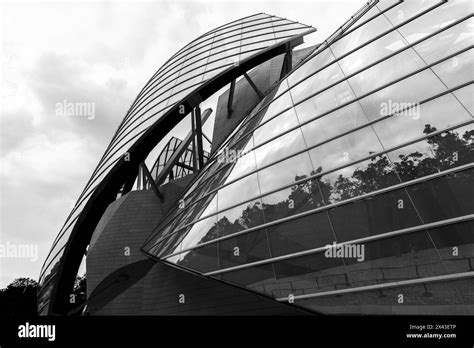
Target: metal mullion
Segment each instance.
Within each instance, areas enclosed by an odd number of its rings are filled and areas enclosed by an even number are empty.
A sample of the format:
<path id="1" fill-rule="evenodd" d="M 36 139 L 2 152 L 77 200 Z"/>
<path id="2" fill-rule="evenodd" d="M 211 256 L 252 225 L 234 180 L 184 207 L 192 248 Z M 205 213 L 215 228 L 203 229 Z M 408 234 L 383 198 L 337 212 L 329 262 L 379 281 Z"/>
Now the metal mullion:
<path id="1" fill-rule="evenodd" d="M 51 264 L 59 254 L 59 253 L 65 249 L 66 245 L 63 246 L 63 247 L 59 249 L 57 253 L 53 256 L 46 266 L 43 267 L 44 270 L 41 275 L 40 273 L 40 279 L 44 273 Z"/>
<path id="2" fill-rule="evenodd" d="M 300 295 L 297 295 L 293 297 L 294 300 L 305 299 L 310 299 L 312 298 L 351 293 L 355 293 L 373 290 L 397 287 L 410 285 L 422 283 L 427 283 L 444 281 L 448 280 L 474 277 L 474 271 L 467 271 L 469 272 L 454 273 L 440 276 L 436 276 L 399 281 L 374 285 L 362 286 L 361 287 L 342 289 L 316 293 Z M 277 298 L 274 300 L 281 302 L 288 301 L 288 296 L 283 298 Z"/>

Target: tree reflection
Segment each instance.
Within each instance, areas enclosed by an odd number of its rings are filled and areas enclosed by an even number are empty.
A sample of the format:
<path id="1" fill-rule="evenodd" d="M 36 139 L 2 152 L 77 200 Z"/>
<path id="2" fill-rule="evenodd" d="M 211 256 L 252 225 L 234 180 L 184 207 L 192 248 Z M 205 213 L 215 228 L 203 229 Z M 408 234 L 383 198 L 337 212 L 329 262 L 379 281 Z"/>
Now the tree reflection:
<path id="1" fill-rule="evenodd" d="M 270 203 L 249 203 L 242 211 L 239 218 L 232 221 L 224 214 L 202 239 L 201 243 L 220 237 L 233 234 L 239 231 L 268 222 L 339 201 L 345 200 L 400 183 L 418 178 L 473 162 L 474 154 L 473 148 L 474 138 L 474 130 L 464 128 L 443 133 L 385 155 L 374 156 L 368 161 L 361 162 L 358 166 L 350 167 L 354 169 L 351 175 L 340 174 L 331 180 L 323 174 L 293 186 L 286 198 Z M 295 182 L 320 174 L 325 170 L 320 167 L 307 175 L 295 176 Z M 436 128 L 426 124 L 423 134 L 429 134 L 435 132 Z M 405 155 L 404 151 L 411 151 Z"/>

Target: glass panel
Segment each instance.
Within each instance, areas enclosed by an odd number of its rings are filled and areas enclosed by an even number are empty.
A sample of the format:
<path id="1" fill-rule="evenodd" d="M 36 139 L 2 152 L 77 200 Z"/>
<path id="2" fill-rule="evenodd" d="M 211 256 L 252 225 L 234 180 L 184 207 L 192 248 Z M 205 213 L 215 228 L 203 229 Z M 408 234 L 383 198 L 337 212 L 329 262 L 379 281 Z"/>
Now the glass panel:
<path id="1" fill-rule="evenodd" d="M 321 212 L 272 226 L 268 228 L 268 234 L 272 255 L 273 257 L 300 252 L 301 251 L 322 247 L 334 241 L 334 235 L 326 212 Z"/>
<path id="2" fill-rule="evenodd" d="M 266 29 L 266 31 L 268 31 L 272 32 L 272 21 L 270 20 L 268 20 L 262 23 L 249 23 L 246 25 L 244 25 L 243 31 L 244 37 L 248 36 L 247 33 L 252 33 L 252 32 L 257 30 Z"/>
<path id="3" fill-rule="evenodd" d="M 388 55 L 401 48 L 406 46 L 401 35 L 396 30 L 385 35 L 379 39 L 349 55 L 338 62 L 345 75 L 349 75 L 366 66 Z"/>
<path id="4" fill-rule="evenodd" d="M 441 260 L 433 244 L 425 231 L 400 235 L 390 238 L 372 241 L 362 244 L 353 244 L 349 245 L 345 248 L 341 247 L 333 249 L 336 253 L 341 250 L 348 256 L 344 258 L 351 283 L 353 287 L 358 287 L 370 285 L 388 283 L 406 280 L 445 275 L 446 273 Z"/>
<path id="5" fill-rule="evenodd" d="M 357 127 L 368 122 L 368 120 L 359 104 L 360 103 L 352 103 L 331 113 L 315 120 L 301 127 L 303 134 L 309 148 L 310 147 Z"/>
<path id="6" fill-rule="evenodd" d="M 471 97 L 474 95 L 474 88 L 473 84 L 471 84 L 455 91 L 453 93 L 456 97 L 466 108 L 471 115 L 472 117 L 474 114 L 474 98 Z"/>
<path id="7" fill-rule="evenodd" d="M 266 168 L 258 172 L 260 187 L 262 194 L 291 183 L 307 176 L 313 171 L 310 158 L 308 153 L 305 152 Z"/>
<path id="8" fill-rule="evenodd" d="M 182 249 L 181 240 L 188 234 L 189 228 L 184 229 L 172 234 L 168 237 L 162 240 L 157 244 L 153 246 L 149 249 L 149 253 L 154 255 L 158 257 L 163 257 L 172 254 L 180 252 Z"/>
<path id="9" fill-rule="evenodd" d="M 297 103 L 311 95 L 338 81 L 344 77 L 343 73 L 336 62 L 319 72 L 305 80 L 291 89 L 291 93 L 293 97 L 294 102 Z"/>
<path id="10" fill-rule="evenodd" d="M 462 22 L 449 29 L 444 31 L 433 37 L 416 45 L 415 49 L 421 56 L 426 63 L 429 64 L 433 63 L 443 58 L 461 50 L 473 44 L 473 34 L 474 21 L 472 18 Z"/>
<path id="11" fill-rule="evenodd" d="M 474 51 L 472 48 L 467 51 L 461 54 L 456 56 L 433 67 L 433 70 L 449 88 L 453 88 L 466 82 L 473 81 L 474 79 Z"/>
<path id="12" fill-rule="evenodd" d="M 219 237 L 222 237 L 228 235 L 257 226 L 262 225 L 264 222 L 262 206 L 260 199 L 257 199 L 250 202 L 247 202 L 234 208 L 218 213 L 218 221 L 217 225 L 218 229 Z"/>
<path id="13" fill-rule="evenodd" d="M 382 86 L 423 67 L 425 65 L 421 59 L 414 53 L 413 49 L 408 49 L 354 76 L 349 79 L 349 83 L 353 89 L 356 96 L 361 96 Z"/>
<path id="14" fill-rule="evenodd" d="M 75 223 L 74 223 L 70 225 L 70 226 L 55 243 L 51 250 L 49 252 L 48 256 L 45 261 L 45 265 L 46 264 L 52 261 L 50 260 L 57 255 L 55 254 L 61 253 L 61 254 L 69 240 L 70 234 L 72 231 L 75 225 Z"/>
<path id="15" fill-rule="evenodd" d="M 210 71 L 209 72 L 209 68 L 205 75 L 204 73 L 203 81 L 206 81 L 212 78 L 222 72 L 226 70 L 230 67 L 233 66 L 232 62 L 236 60 L 233 58 L 228 60 L 225 63 L 221 60 L 223 66 L 217 69 Z"/>
<path id="16" fill-rule="evenodd" d="M 270 34 L 266 34 L 260 35 L 256 37 L 250 37 L 242 40 L 241 45 L 242 43 L 242 48 L 243 48 L 247 47 L 245 45 L 251 44 L 257 42 L 264 41 L 270 45 L 272 45 L 275 43 L 274 36 L 271 32 Z"/>
<path id="17" fill-rule="evenodd" d="M 262 197 L 262 202 L 264 209 L 265 222 L 269 222 L 286 217 L 323 206 L 323 202 L 318 185 L 318 179 L 311 179 L 301 184 L 292 186 L 268 195 Z"/>
<path id="18" fill-rule="evenodd" d="M 199 83 L 202 82 L 203 76 L 201 75 L 196 76 L 192 78 L 187 78 L 191 75 L 187 75 L 183 78 L 186 80 L 182 82 L 178 81 L 176 86 L 177 90 L 185 90 L 189 88 L 190 87 L 194 86 Z M 173 102 L 173 98 L 170 102 L 172 103 Z"/>
<path id="19" fill-rule="evenodd" d="M 298 121 L 294 110 L 293 108 L 284 112 L 278 116 L 272 119 L 266 123 L 255 130 L 253 134 L 254 138 L 254 142 L 256 146 L 284 132 L 285 131 L 298 125 Z M 267 111 L 265 116 L 270 115 Z"/>
<path id="20" fill-rule="evenodd" d="M 47 282 L 53 277 L 55 276 L 61 263 L 63 252 L 64 254 L 64 248 L 60 250 L 58 250 L 60 251 L 49 259 L 52 261 L 48 261 L 44 263 L 41 273 L 42 273 L 39 282 L 41 287 L 42 286 Z M 46 264 L 46 269 L 45 267 Z"/>
<path id="21" fill-rule="evenodd" d="M 416 105 L 405 112 L 400 113 L 379 122 L 374 125 L 375 130 L 384 147 L 389 148 L 403 143 L 407 141 L 430 133 L 436 130 L 441 130 L 457 124 L 463 121 L 472 119 L 466 111 L 451 94 L 447 94 L 429 102 L 420 105 Z"/>
<path id="22" fill-rule="evenodd" d="M 330 210 L 329 213 L 339 243 L 344 241 L 348 241 L 379 234 L 398 230 L 422 224 L 405 190 L 401 189 L 394 191 L 382 194 L 349 204 L 343 205 Z"/>
<path id="23" fill-rule="evenodd" d="M 445 86 L 431 70 L 427 69 L 389 86 L 360 100 L 360 104 L 371 121 L 381 117 L 390 115 L 411 106 L 416 106 L 414 104 L 431 97 L 446 90 Z M 407 117 L 410 116 L 408 111 L 405 113 Z M 416 111 L 415 107 L 412 111 Z"/>
<path id="24" fill-rule="evenodd" d="M 469 287 L 472 287 L 473 281 L 461 279 L 462 280 L 451 280 L 444 282 L 436 282 L 422 283 L 406 286 L 383 288 L 375 290 L 361 292 L 309 298 L 295 301 L 296 304 L 318 312 L 330 314 L 366 314 L 379 315 L 383 314 L 394 315 L 405 315 L 409 314 L 414 315 L 430 315 L 444 313 L 462 314 L 463 315 L 470 314 L 468 309 L 461 303 L 456 287 L 462 282 L 464 293 L 469 294 Z M 399 294 L 404 294 L 404 306 L 398 303 Z M 468 294 L 466 298 L 470 298 Z"/>
<path id="25" fill-rule="evenodd" d="M 55 282 L 55 280 L 53 280 L 45 286 L 44 287 L 42 286 L 38 294 L 38 307 L 41 311 L 40 315 L 47 315 L 47 312 L 49 308 L 49 305 Z"/>
<path id="26" fill-rule="evenodd" d="M 229 57 L 231 57 L 239 54 L 241 48 L 239 47 L 228 50 L 224 47 L 220 47 L 214 54 L 210 56 L 209 61 L 212 62 L 217 61 L 224 58 Z"/>
<path id="27" fill-rule="evenodd" d="M 326 65 L 330 62 L 334 60 L 334 56 L 332 54 L 331 50 L 325 49 L 310 60 L 305 63 L 300 67 L 289 75 L 287 79 L 290 86 L 294 86 L 298 82 L 310 75 L 311 73 L 316 71 L 320 69 Z"/>
<path id="28" fill-rule="evenodd" d="M 258 292 L 266 293 L 272 296 L 279 294 L 279 289 L 276 282 L 273 270 L 272 265 L 263 265 L 256 267 L 248 268 L 232 272 L 227 272 L 222 274 L 222 280 L 233 283 L 237 285 L 246 287 Z"/>
<path id="29" fill-rule="evenodd" d="M 309 151 L 314 168 L 318 168 L 318 171 L 327 171 L 331 169 L 346 165 L 351 162 L 370 155 L 370 154 L 379 152 L 383 150 L 376 136 L 371 127 L 366 127 L 324 144 Z"/>
<path id="30" fill-rule="evenodd" d="M 268 246 L 266 232 L 265 230 L 261 230 L 243 234 L 234 238 L 227 239 L 219 242 L 219 251 L 220 265 L 221 269 L 254 262 L 270 258 L 269 248 Z"/>
<path id="31" fill-rule="evenodd" d="M 474 138 L 474 124 L 469 124 L 471 125 L 446 132 L 438 135 L 391 152 L 387 154 L 391 160 L 396 171 L 400 178 L 404 181 L 408 181 L 459 166 L 474 162 L 474 153 L 471 149 Z"/>
<path id="32" fill-rule="evenodd" d="M 259 195 L 258 179 L 256 172 L 239 180 L 229 185 L 222 188 L 218 191 L 218 207 L 219 211 L 223 210 L 235 204 Z"/>
<path id="33" fill-rule="evenodd" d="M 152 234 L 145 243 L 144 248 L 148 248 L 156 244 L 159 240 L 163 238 L 171 232 L 172 223 L 167 223 L 164 227 L 155 229 L 152 233 Z"/>
<path id="34" fill-rule="evenodd" d="M 331 47 L 335 56 L 339 57 L 366 42 L 377 35 L 384 32 L 392 27 L 384 16 L 378 16 L 369 22 L 348 34 L 341 39 L 334 43 Z"/>
<path id="35" fill-rule="evenodd" d="M 334 109 L 350 101 L 355 99 L 355 97 L 346 81 L 344 81 L 326 90 L 295 106 L 296 111 L 300 123 L 305 122 Z M 293 95 L 294 98 L 301 100 L 301 97 Z"/>
<path id="36" fill-rule="evenodd" d="M 217 209 L 217 195 L 212 194 L 199 201 L 194 205 L 190 207 L 184 212 L 180 218 L 179 224 L 174 225 L 173 228 L 176 229 L 180 228 L 189 223 L 198 219 L 202 216 L 205 217 L 210 215 L 216 213 Z"/>
<path id="37" fill-rule="evenodd" d="M 233 151 L 233 148 L 224 152 L 218 158 L 218 160 L 224 161 L 231 164 L 229 177 L 228 175 L 226 182 L 229 182 L 235 179 L 239 178 L 248 173 L 256 169 L 255 156 L 254 152 L 252 151 L 242 156 L 237 151 Z M 246 149 L 241 152 L 245 154 Z M 234 161 L 234 164 L 231 162 Z M 251 145 L 251 141 L 249 144 Z"/>
<path id="38" fill-rule="evenodd" d="M 385 12 L 385 15 L 394 26 L 406 21 L 417 14 L 431 7 L 440 2 L 439 0 L 426 0 L 422 1 L 405 1 L 401 4 L 392 9 Z"/>
<path id="39" fill-rule="evenodd" d="M 188 87 L 186 87 L 186 82 L 184 85 L 178 86 L 173 90 L 173 94 L 168 100 L 168 105 L 171 105 L 184 99 L 190 92 L 196 88 L 196 86 Z M 198 84 L 200 84 L 199 81 Z"/>
<path id="40" fill-rule="evenodd" d="M 474 211 L 473 196 L 474 198 L 474 169 L 467 170 L 450 174 L 447 176 L 424 182 L 407 188 L 408 191 L 416 207 L 424 222 L 427 223 L 472 214 Z"/>
<path id="41" fill-rule="evenodd" d="M 393 170 L 391 164 L 386 155 L 374 157 L 368 160 L 355 164 L 325 175 L 321 177 L 320 186 L 322 190 L 324 199 L 328 203 L 334 203 L 352 198 L 400 183 L 400 181 Z"/>
<path id="42" fill-rule="evenodd" d="M 292 105 L 290 94 L 288 92 L 280 95 L 271 102 L 265 110 L 261 112 L 265 115 L 260 122 L 260 124 L 275 116 L 284 110 L 291 107 Z M 286 88 L 284 81 L 276 91 L 276 96 L 280 92 Z"/>
<path id="43" fill-rule="evenodd" d="M 446 282 L 434 282 L 415 284 L 407 286 L 392 287 L 368 292 L 359 293 L 359 297 L 361 301 L 361 312 L 367 312 L 382 311 L 388 314 L 428 314 L 453 312 L 455 305 L 460 305 L 461 303 L 454 284 L 455 280 L 451 280 Z M 407 305 L 402 308 L 397 304 L 398 294 L 404 294 L 404 300 Z M 446 308 L 439 308 L 446 305 Z"/>
<path id="44" fill-rule="evenodd" d="M 193 63 L 187 62 L 185 64 L 179 73 L 179 77 L 176 79 L 176 83 L 175 86 L 179 85 L 180 82 L 184 81 L 196 76 L 201 76 L 204 72 L 206 68 L 206 60 L 207 58 L 204 59 Z"/>
<path id="45" fill-rule="evenodd" d="M 376 5 L 377 8 L 381 11 L 383 11 L 396 4 L 397 5 L 398 5 L 402 2 L 399 0 L 385 0 L 383 1 L 379 1 Z"/>
<path id="46" fill-rule="evenodd" d="M 180 255 L 180 259 L 175 262 L 178 266 L 186 267 L 197 271 L 203 273 L 209 272 L 217 270 L 218 266 L 217 249 L 217 244 L 211 244 L 199 248 L 184 252 Z"/>
<path id="47" fill-rule="evenodd" d="M 474 304 L 474 299 L 472 295 L 472 290 L 474 287 L 474 277 L 470 277 L 472 278 L 468 278 L 456 280 L 451 281 L 453 286 L 455 287 L 461 299 L 464 304 L 463 308 L 469 307 L 464 305 L 468 304 L 470 305 Z M 472 310 L 467 310 L 464 314 L 474 315 L 474 311 Z"/>
<path id="48" fill-rule="evenodd" d="M 455 1 L 449 1 L 442 5 L 400 28 L 400 32 L 404 35 L 408 42 L 412 43 L 428 35 L 433 32 L 438 30 L 463 17 L 470 13 L 473 13 L 473 5 L 471 0 L 457 0 Z M 416 2 L 411 6 L 417 6 Z M 437 43 L 443 45 L 441 41 Z M 435 2 L 431 2 L 430 6 Z M 417 5 L 421 8 L 420 4 Z"/>
<path id="49" fill-rule="evenodd" d="M 440 256 L 443 260 L 444 265 L 448 273 L 456 273 L 469 272 L 474 270 L 474 266 L 471 261 L 474 256 L 474 233 L 471 232 L 474 230 L 474 223 L 472 220 L 466 222 L 445 226 L 429 230 L 428 232 L 436 247 Z"/>
<path id="50" fill-rule="evenodd" d="M 182 244 L 182 248 L 186 249 L 197 245 L 214 239 L 218 237 L 217 228 L 217 215 L 213 215 L 209 217 L 199 221 L 195 223 L 189 231 L 187 235 L 183 240 Z"/>
<path id="51" fill-rule="evenodd" d="M 274 162 L 284 157 L 292 154 L 300 150 L 304 149 L 305 146 L 301 131 L 300 129 L 296 129 L 256 149 L 255 152 L 257 167 L 261 168 L 266 165 Z"/>
<path id="52" fill-rule="evenodd" d="M 275 36 L 278 42 L 283 40 L 282 36 L 286 37 L 295 36 L 299 35 L 308 31 L 310 29 L 306 27 L 304 27 L 294 28 L 290 29 L 286 26 L 283 26 L 279 27 L 274 27 L 275 31 L 274 29 Z"/>
<path id="53" fill-rule="evenodd" d="M 340 258 L 326 258 L 323 252 L 310 255 L 281 261 L 274 263 L 275 273 L 280 287 L 285 296 L 292 294 L 296 296 L 311 293 L 347 288 L 350 286 L 343 262 Z"/>
<path id="54" fill-rule="evenodd" d="M 263 26 L 263 28 L 258 28 L 254 29 L 252 28 L 248 28 L 243 30 L 243 37 L 246 38 L 255 36 L 264 35 L 270 33 L 272 33 L 272 27 L 269 23 L 269 25 Z"/>

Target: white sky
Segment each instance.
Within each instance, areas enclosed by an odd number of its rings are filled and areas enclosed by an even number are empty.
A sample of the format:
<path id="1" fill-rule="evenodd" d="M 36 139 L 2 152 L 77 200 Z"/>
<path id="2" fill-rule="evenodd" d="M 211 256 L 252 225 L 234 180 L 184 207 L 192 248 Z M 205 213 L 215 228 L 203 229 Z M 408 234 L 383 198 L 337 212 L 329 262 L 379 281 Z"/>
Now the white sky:
<path id="1" fill-rule="evenodd" d="M 30 2 L 14 1 L 1 3 L 0 11 L 1 73 L 0 134 L 0 245 L 34 244 L 38 249 L 38 260 L 33 262 L 25 258 L 0 258 L 0 287 L 4 287 L 17 277 L 38 278 L 40 269 L 54 238 L 59 231 L 69 212 L 130 104 L 151 75 L 177 50 L 196 37 L 213 28 L 242 17 L 262 12 L 301 22 L 316 27 L 318 32 L 312 35 L 312 42 L 323 41 L 364 4 L 365 0 L 325 1 L 172 1 L 158 1 Z M 55 105 L 63 101 L 95 103 L 96 118 L 56 116 Z"/>

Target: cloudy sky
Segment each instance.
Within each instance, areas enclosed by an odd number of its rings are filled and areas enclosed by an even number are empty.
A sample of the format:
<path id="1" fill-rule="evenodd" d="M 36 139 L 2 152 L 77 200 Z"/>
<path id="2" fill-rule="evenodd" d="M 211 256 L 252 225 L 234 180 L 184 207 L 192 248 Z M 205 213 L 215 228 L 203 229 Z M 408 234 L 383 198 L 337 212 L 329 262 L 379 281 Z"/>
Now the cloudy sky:
<path id="1" fill-rule="evenodd" d="M 323 41 L 357 10 L 364 5 L 365 0 L 339 1 L 330 0 L 294 1 L 172 1 L 141 1 L 43 2 L 6 1 L 1 3 L 0 12 L 1 69 L 0 140 L 0 247 L 26 245 L 32 245 L 38 249 L 37 260 L 33 254 L 28 258 L 0 257 L 0 287 L 4 287 L 17 277 L 24 276 L 37 279 L 43 262 L 54 238 L 106 147 L 119 123 L 141 88 L 155 71 L 178 49 L 199 35 L 217 26 L 242 17 L 263 12 L 315 26 L 319 31 L 309 39 L 313 43 Z M 95 104 L 95 118 L 60 116 L 55 111 L 56 104 L 65 100 L 71 102 L 87 102 Z"/>

